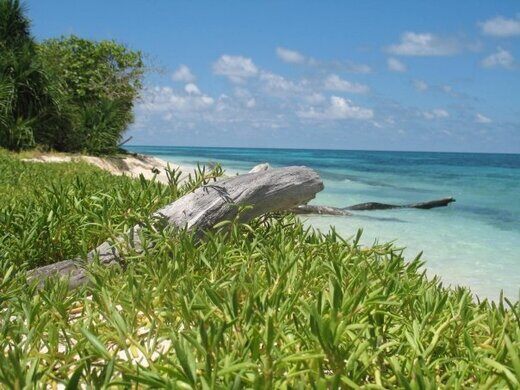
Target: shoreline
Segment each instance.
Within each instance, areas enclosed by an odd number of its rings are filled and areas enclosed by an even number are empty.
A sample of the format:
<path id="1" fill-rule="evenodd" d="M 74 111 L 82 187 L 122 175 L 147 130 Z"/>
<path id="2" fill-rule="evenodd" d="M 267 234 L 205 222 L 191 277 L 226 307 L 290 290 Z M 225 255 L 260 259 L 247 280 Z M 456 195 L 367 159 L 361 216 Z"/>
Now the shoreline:
<path id="1" fill-rule="evenodd" d="M 371 217 L 361 212 L 348 219 L 332 216 L 308 215 L 301 218 L 305 224 L 326 233 L 333 225 L 343 237 L 353 237 L 358 228 L 364 229 L 362 239 L 363 245 L 369 247 L 375 242 L 393 242 L 397 247 L 405 248 L 405 257 L 411 261 L 419 252 L 424 252 L 425 270 L 430 279 L 437 275 L 444 284 L 453 288 L 464 286 L 471 289 L 474 296 L 496 300 L 502 289 L 509 298 L 515 297 L 514 289 L 515 283 L 509 284 L 499 275 L 491 264 L 492 258 L 488 256 L 489 264 L 482 264 L 473 270 L 466 268 L 466 263 L 460 252 L 468 245 L 473 246 L 472 242 L 457 242 L 453 236 L 454 233 L 443 228 L 441 222 L 446 224 L 454 221 L 450 210 L 442 211 L 434 217 L 443 219 L 435 227 L 432 238 L 441 245 L 445 237 L 449 246 L 444 249 L 435 244 L 424 243 L 423 231 L 430 214 L 426 212 L 419 214 L 409 210 L 401 210 L 396 215 L 394 211 L 371 212 Z M 146 155 L 133 153 L 124 156 L 124 160 L 131 162 L 125 170 L 113 170 L 112 158 L 102 158 L 83 156 L 62 156 L 58 158 L 51 155 L 34 158 L 26 161 L 51 162 L 85 161 L 115 174 L 125 174 L 132 177 L 137 177 L 141 174 L 148 179 L 153 178 L 152 168 L 158 168 L 160 172 L 155 179 L 161 182 L 168 183 L 164 168 L 168 165 L 182 170 L 182 177 L 186 177 L 196 169 L 196 164 L 190 165 L 177 156 L 159 157 L 151 153 Z M 227 161 L 228 165 L 223 165 L 227 176 L 246 173 L 255 166 L 256 162 L 233 169 L 228 166 L 231 161 Z M 328 192 L 320 195 L 323 199 L 317 203 L 339 206 Z M 399 222 L 399 230 L 389 235 L 392 220 Z M 327 180 L 326 189 L 334 191 L 338 184 Z M 490 271 L 494 278 L 484 277 L 482 273 L 489 275 Z M 417 219 L 423 222 L 414 228 Z M 99 164 L 99 160 L 104 160 L 104 164 Z M 486 244 L 484 250 L 489 249 Z M 352 183 L 346 184 L 351 187 Z"/>
<path id="2" fill-rule="evenodd" d="M 315 203 L 341 208 L 353 204 L 371 201 L 386 203 L 407 203 L 451 196 L 459 200 L 455 206 L 433 211 L 386 210 L 356 213 L 349 218 L 329 216 L 305 216 L 306 224 L 327 233 L 332 225 L 344 237 L 354 237 L 359 227 L 363 229 L 362 244 L 368 247 L 375 242 L 393 242 L 397 247 L 405 248 L 405 257 L 410 260 L 423 251 L 424 269 L 430 277 L 439 276 L 444 284 L 454 287 L 467 285 L 478 297 L 498 300 L 502 289 L 507 298 L 516 299 L 520 285 L 520 264 L 517 251 L 520 233 L 514 217 L 518 214 L 517 205 L 505 207 L 518 184 L 514 179 L 517 175 L 518 159 L 502 155 L 491 156 L 483 162 L 477 155 L 461 155 L 418 153 L 417 157 L 408 153 L 333 152 L 324 154 L 301 151 L 287 152 L 254 148 L 233 148 L 145 147 L 128 147 L 132 151 L 152 155 L 172 161 L 193 162 L 219 161 L 230 175 L 236 170 L 245 173 L 254 165 L 266 161 L 275 167 L 302 164 L 318 170 L 325 183 L 325 190 L 319 193 Z M 479 187 L 474 186 L 476 173 L 481 179 Z M 505 188 L 498 194 L 495 188 Z"/>
<path id="3" fill-rule="evenodd" d="M 181 171 L 181 180 L 184 180 L 193 169 L 193 168 L 173 162 L 164 160 L 153 156 L 135 153 L 126 155 L 110 156 L 102 157 L 83 155 L 70 155 L 42 154 L 35 157 L 21 159 L 20 161 L 38 163 L 59 163 L 84 162 L 93 165 L 114 175 L 127 175 L 133 178 L 138 178 L 141 174 L 145 179 L 150 180 L 155 177 L 156 180 L 164 184 L 168 184 L 168 178 L 166 172 L 168 168 Z"/>
<path id="4" fill-rule="evenodd" d="M 104 157 L 74 154 L 42 153 L 33 157 L 21 158 L 21 161 L 35 163 L 60 163 L 83 162 L 87 163 L 115 175 L 127 175 L 133 178 L 137 178 L 141 175 L 148 180 L 154 179 L 163 184 L 168 184 L 168 177 L 166 173 L 167 168 L 181 172 L 180 181 L 184 180 L 197 169 L 197 165 L 192 165 L 178 162 L 174 160 L 160 158 L 153 155 L 131 152 L 126 155 L 104 156 Z M 224 165 L 222 168 L 226 171 L 225 176 L 231 176 L 248 173 L 237 170 L 227 170 Z M 209 165 L 201 164 L 201 167 L 209 168 Z M 253 164 L 251 170 L 257 165 Z"/>

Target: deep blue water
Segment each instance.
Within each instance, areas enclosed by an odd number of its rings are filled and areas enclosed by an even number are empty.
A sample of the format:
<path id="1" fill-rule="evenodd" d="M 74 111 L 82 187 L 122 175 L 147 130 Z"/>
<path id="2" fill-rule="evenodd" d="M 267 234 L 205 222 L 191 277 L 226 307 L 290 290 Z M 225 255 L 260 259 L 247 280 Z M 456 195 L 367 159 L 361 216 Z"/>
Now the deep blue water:
<path id="1" fill-rule="evenodd" d="M 320 229 L 333 225 L 346 236 L 353 235 L 358 228 L 363 228 L 365 242 L 396 240 L 397 245 L 407 248 L 406 252 L 410 257 L 423 250 L 429 274 L 438 274 L 446 283 L 467 285 L 480 296 L 495 298 L 502 288 L 509 297 L 518 298 L 520 286 L 520 155 L 499 154 L 401 152 L 324 150 L 181 147 L 130 146 L 129 150 L 155 156 L 184 165 L 205 164 L 219 162 L 230 172 L 245 172 L 257 163 L 268 162 L 274 166 L 305 165 L 316 169 L 324 179 L 325 189 L 313 203 L 342 206 L 371 201 L 390 203 L 407 203 L 449 196 L 455 197 L 457 202 L 446 208 L 429 210 L 394 210 L 362 212 L 353 217 L 310 217 L 307 222 Z"/>

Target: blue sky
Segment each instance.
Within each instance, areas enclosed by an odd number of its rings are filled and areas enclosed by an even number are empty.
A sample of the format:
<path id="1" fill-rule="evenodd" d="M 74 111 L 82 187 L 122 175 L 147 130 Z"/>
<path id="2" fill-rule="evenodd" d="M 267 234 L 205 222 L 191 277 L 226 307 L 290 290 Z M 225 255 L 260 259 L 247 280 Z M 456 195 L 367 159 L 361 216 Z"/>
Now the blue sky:
<path id="1" fill-rule="evenodd" d="M 136 106 L 136 120 L 129 131 L 137 144 L 204 146 L 282 147 L 386 150 L 437 150 L 441 151 L 520 152 L 520 3 L 516 1 L 320 1 L 193 1 L 141 0 L 83 1 L 31 0 L 26 2 L 33 25 L 33 33 L 39 40 L 69 34 L 96 39 L 113 39 L 145 52 L 151 69 L 141 99 Z"/>

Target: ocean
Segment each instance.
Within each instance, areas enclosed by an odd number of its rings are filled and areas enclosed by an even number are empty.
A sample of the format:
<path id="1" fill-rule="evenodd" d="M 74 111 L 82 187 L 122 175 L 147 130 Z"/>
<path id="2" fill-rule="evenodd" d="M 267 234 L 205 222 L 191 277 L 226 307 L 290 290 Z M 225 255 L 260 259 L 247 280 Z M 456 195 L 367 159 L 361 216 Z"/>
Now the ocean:
<path id="1" fill-rule="evenodd" d="M 318 170 L 326 187 L 311 203 L 342 207 L 370 201 L 402 204 L 452 196 L 457 200 L 447 207 L 428 210 L 404 209 L 356 212 L 351 217 L 303 216 L 307 223 L 324 232 L 332 226 L 346 238 L 355 235 L 358 229 L 363 229 L 362 243 L 369 245 L 375 242 L 393 241 L 396 246 L 404 248 L 406 257 L 410 259 L 422 251 L 427 275 L 438 275 L 445 285 L 466 285 L 480 298 L 496 299 L 502 290 L 505 296 L 515 300 L 519 298 L 520 286 L 520 155 L 500 154 L 319 150 L 188 147 L 128 146 L 128 150 L 191 166 L 219 162 L 229 172 L 245 173 L 258 163 L 267 162 L 274 166 L 305 165 Z"/>

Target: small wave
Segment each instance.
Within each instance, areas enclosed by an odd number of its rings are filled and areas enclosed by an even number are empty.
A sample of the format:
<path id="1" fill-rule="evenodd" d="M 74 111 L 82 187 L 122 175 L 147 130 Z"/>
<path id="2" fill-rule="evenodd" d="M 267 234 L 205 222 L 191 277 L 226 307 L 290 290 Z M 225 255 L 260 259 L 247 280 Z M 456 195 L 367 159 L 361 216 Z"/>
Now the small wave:
<path id="1" fill-rule="evenodd" d="M 323 179 L 340 182 L 346 182 L 344 183 L 353 182 L 360 183 L 368 186 L 377 187 L 390 188 L 408 192 L 421 193 L 430 193 L 431 191 L 415 187 L 403 186 L 383 182 L 374 180 L 366 179 L 353 175 L 346 174 L 336 173 L 325 171 L 320 171 L 320 174 Z"/>
<path id="2" fill-rule="evenodd" d="M 365 220 L 371 220 L 387 222 L 407 223 L 409 223 L 408 221 L 393 217 L 383 217 L 369 216 L 365 215 L 353 214 L 352 217 Z"/>
<path id="3" fill-rule="evenodd" d="M 462 204 L 457 207 L 462 212 L 471 215 L 494 226 L 503 230 L 517 230 L 520 226 L 520 221 L 515 217 L 513 212 L 506 210 L 489 207 L 469 205 L 464 205 Z"/>

